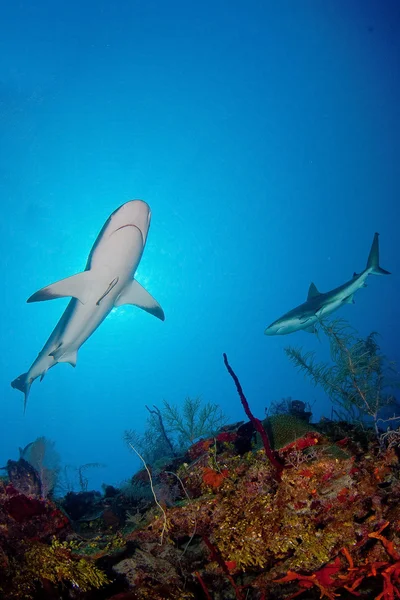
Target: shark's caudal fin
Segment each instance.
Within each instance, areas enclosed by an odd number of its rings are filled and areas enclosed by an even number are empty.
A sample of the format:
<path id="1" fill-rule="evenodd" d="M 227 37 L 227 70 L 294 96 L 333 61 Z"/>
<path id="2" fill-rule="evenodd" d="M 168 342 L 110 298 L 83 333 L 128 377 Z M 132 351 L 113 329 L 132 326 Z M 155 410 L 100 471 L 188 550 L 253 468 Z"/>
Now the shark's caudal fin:
<path id="1" fill-rule="evenodd" d="M 27 401 L 32 382 L 28 377 L 28 373 L 24 373 L 11 382 L 11 386 L 15 389 L 17 389 L 23 393 L 24 393 L 24 411 L 25 413 Z"/>
<path id="2" fill-rule="evenodd" d="M 385 270 L 379 266 L 379 234 L 375 232 L 368 259 L 366 269 L 371 273 L 377 275 L 387 275 L 391 273 Z"/>

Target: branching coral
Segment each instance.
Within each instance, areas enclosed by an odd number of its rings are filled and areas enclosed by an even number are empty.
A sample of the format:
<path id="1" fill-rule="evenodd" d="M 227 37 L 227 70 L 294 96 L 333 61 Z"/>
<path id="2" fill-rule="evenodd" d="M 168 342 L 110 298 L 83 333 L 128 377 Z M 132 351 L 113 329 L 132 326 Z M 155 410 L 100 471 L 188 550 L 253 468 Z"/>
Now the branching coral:
<path id="1" fill-rule="evenodd" d="M 355 563 L 350 551 L 345 547 L 340 550 L 347 562 L 347 567 L 343 565 L 338 555 L 332 564 L 328 564 L 318 571 L 310 575 L 305 575 L 289 571 L 286 576 L 276 581 L 276 583 L 282 583 L 297 582 L 301 589 L 287 597 L 290 600 L 303 593 L 304 589 L 309 589 L 314 586 L 319 589 L 321 598 L 333 600 L 341 594 L 335 592 L 343 588 L 355 596 L 360 596 L 359 589 L 368 578 L 382 578 L 382 591 L 375 596 L 375 600 L 393 600 L 400 597 L 400 554 L 395 548 L 394 543 L 382 535 L 382 531 L 390 524 L 386 522 L 376 531 L 368 534 L 366 539 L 375 539 L 380 541 L 386 552 L 386 556 L 378 557 L 382 560 L 375 560 L 368 558 L 360 564 Z"/>
<path id="2" fill-rule="evenodd" d="M 225 352 L 223 355 L 224 363 L 235 384 L 238 393 L 244 409 L 248 417 L 256 430 L 260 435 L 264 446 L 265 452 L 273 466 L 275 467 L 277 480 L 279 480 L 284 466 L 272 449 L 268 436 L 260 420 L 253 415 L 248 402 L 245 396 L 239 380 L 229 363 Z"/>
<path id="3" fill-rule="evenodd" d="M 147 409 L 150 414 L 147 420 L 147 426 L 142 436 L 134 430 L 125 430 L 124 439 L 127 444 L 133 444 L 139 451 L 144 458 L 147 464 L 153 465 L 163 459 L 168 459 L 186 451 L 188 447 L 201 438 L 213 436 L 227 420 L 221 409 L 217 404 L 210 402 L 202 402 L 201 398 L 186 397 L 181 409 L 165 400 L 161 410 L 154 406 L 154 410 Z"/>

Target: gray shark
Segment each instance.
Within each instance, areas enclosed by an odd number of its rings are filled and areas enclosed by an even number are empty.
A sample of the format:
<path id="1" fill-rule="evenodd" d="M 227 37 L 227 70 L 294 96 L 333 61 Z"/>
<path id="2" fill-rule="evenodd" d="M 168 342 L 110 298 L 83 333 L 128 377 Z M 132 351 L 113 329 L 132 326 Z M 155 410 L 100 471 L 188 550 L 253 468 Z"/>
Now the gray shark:
<path id="1" fill-rule="evenodd" d="M 265 335 L 282 335 L 292 333 L 303 329 L 304 330 L 311 333 L 317 333 L 316 325 L 322 318 L 327 316 L 344 304 L 347 303 L 354 303 L 353 297 L 356 291 L 361 288 L 366 286 L 365 281 L 370 274 L 379 275 L 388 275 L 390 273 L 379 266 L 379 234 L 375 232 L 366 267 L 360 274 L 353 273 L 353 278 L 340 286 L 326 293 L 320 293 L 313 282 L 310 285 L 306 302 L 293 309 L 285 314 L 266 328 Z"/>
<path id="2" fill-rule="evenodd" d="M 142 256 L 146 241 L 151 217 L 150 207 L 141 200 L 133 200 L 125 203 L 112 213 L 100 232 L 92 248 L 84 271 L 43 288 L 26 300 L 30 303 L 64 297 L 71 297 L 70 302 L 40 353 L 27 372 L 22 374 L 11 383 L 12 387 L 24 392 L 24 407 L 25 409 L 32 382 L 39 376 L 42 380 L 47 371 L 58 363 L 68 363 L 76 367 L 78 349 L 93 333 L 114 307 L 129 304 L 136 305 L 164 321 L 164 312 L 156 300 L 133 278 Z"/>

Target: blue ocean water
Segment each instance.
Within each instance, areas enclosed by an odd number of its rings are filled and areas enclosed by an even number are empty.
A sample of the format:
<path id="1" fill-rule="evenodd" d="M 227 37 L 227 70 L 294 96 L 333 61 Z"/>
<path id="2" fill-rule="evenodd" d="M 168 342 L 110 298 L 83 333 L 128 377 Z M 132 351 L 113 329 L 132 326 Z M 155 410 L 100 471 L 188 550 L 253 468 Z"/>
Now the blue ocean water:
<path id="1" fill-rule="evenodd" d="M 364 268 L 374 232 L 380 232 L 381 266 L 393 273 L 390 277 L 369 277 L 368 288 L 357 293 L 355 306 L 344 306 L 340 313 L 363 335 L 378 330 L 383 353 L 400 363 L 399 203 L 400 109 L 400 6 L 396 0 L 305 1 L 189 2 L 173 0 L 49 2 L 24 0 L 2 4 L 0 47 L 0 186 L 2 214 L 0 232 L 2 360 L 0 366 L 2 397 L 0 464 L 18 456 L 18 448 L 43 435 L 54 441 L 64 464 L 104 463 L 105 467 L 88 472 L 90 487 L 99 488 L 102 482 L 118 485 L 139 466 L 121 438 L 126 428 L 143 429 L 147 417 L 146 404 L 161 406 L 164 399 L 181 406 L 187 395 L 219 403 L 232 422 L 246 417 L 222 360 L 224 351 L 240 378 L 254 413 L 262 418 L 271 401 L 290 396 L 313 404 L 314 417 L 331 416 L 328 398 L 294 370 L 283 350 L 292 344 L 323 353 L 327 350 L 315 337 L 302 331 L 289 336 L 265 337 L 264 328 L 283 313 L 304 301 L 311 280 L 323 291 L 336 287 Z M 25 299 L 45 285 L 83 270 L 94 239 L 112 211 L 132 198 L 143 198 L 152 209 L 152 225 L 136 278 L 157 298 L 167 315 L 164 323 L 131 306 L 115 309 L 81 349 L 76 370 L 62 363 L 33 385 L 25 415 L 22 394 L 9 386 L 11 381 L 30 367 L 68 302 L 64 299 L 29 305 Z"/>

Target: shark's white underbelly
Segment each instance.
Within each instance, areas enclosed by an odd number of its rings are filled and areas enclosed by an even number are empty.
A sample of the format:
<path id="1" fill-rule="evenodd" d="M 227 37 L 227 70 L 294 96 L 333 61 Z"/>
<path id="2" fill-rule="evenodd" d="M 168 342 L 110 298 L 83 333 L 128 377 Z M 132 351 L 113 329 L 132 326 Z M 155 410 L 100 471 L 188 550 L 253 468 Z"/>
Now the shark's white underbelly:
<path id="1" fill-rule="evenodd" d="M 110 292 L 104 296 L 108 289 L 109 283 L 103 282 L 93 290 L 91 296 L 84 305 L 76 299 L 72 299 L 39 355 L 30 368 L 29 377 L 34 379 L 45 374 L 48 370 L 59 362 L 69 362 L 64 359 L 73 356 L 104 320 L 114 307 L 114 302 L 126 284 L 128 277 L 124 277 L 122 281 L 118 280 L 118 282 Z M 111 282 L 115 278 L 109 278 Z"/>

